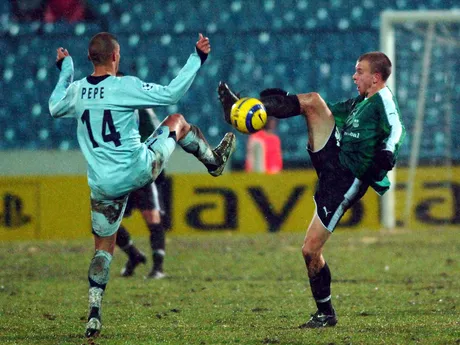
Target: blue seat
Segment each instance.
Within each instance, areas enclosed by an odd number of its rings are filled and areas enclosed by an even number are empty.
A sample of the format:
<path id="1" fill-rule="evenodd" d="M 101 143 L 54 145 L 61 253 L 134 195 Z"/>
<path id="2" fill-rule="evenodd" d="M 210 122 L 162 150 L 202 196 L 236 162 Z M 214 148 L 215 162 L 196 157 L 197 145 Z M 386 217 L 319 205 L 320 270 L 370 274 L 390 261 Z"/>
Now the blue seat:
<path id="1" fill-rule="evenodd" d="M 21 148 L 61 149 L 78 148 L 74 120 L 53 120 L 48 113 L 48 99 L 59 76 L 54 66 L 55 49 L 59 46 L 67 47 L 75 62 L 75 79 L 81 79 L 92 72 L 92 65 L 87 59 L 87 44 L 92 35 L 106 28 L 116 35 L 122 47 L 121 69 L 127 74 L 137 75 L 142 79 L 164 85 L 172 80 L 193 50 L 199 31 L 211 38 L 212 52 L 190 89 L 177 105 L 156 109 L 163 117 L 172 112 L 182 112 L 189 121 L 204 128 L 211 144 L 215 145 L 231 127 L 223 121 L 221 106 L 217 99 L 216 90 L 219 80 L 226 80 L 233 89 L 245 96 L 258 96 L 258 92 L 267 87 L 281 87 L 293 93 L 317 91 L 328 101 L 334 102 L 356 96 L 356 89 L 351 79 L 356 61 L 361 53 L 379 49 L 379 13 L 386 9 L 413 10 L 423 7 L 427 9 L 454 8 L 454 1 L 426 0 L 423 4 L 410 1 L 324 0 L 313 1 L 301 0 L 278 1 L 274 0 L 222 0 L 217 4 L 211 0 L 191 2 L 176 0 L 140 0 L 133 3 L 126 0 L 104 0 L 100 2 L 92 1 L 94 8 L 105 21 L 90 23 L 14 23 L 11 17 L 0 22 L 0 51 L 4 53 L 0 63 L 0 131 L 0 149 Z M 422 67 L 419 56 L 423 54 L 424 42 L 413 39 L 413 34 L 406 30 L 397 30 L 398 73 L 395 75 L 401 109 L 410 138 L 417 109 L 418 82 Z M 442 155 L 446 149 L 443 120 L 445 113 L 440 104 L 431 99 L 426 106 L 424 131 L 433 134 L 422 142 L 422 156 L 431 158 Z M 302 117 L 280 121 L 278 129 L 284 148 L 284 159 L 303 163 L 310 161 L 305 150 L 306 132 Z M 450 44 L 434 50 L 428 95 L 451 93 L 454 114 L 458 113 L 460 86 L 454 84 L 450 91 L 445 86 L 450 84 L 443 78 L 445 61 L 436 60 L 441 48 L 443 55 L 450 54 L 449 61 L 457 61 L 458 49 Z M 247 136 L 238 134 L 239 143 L 234 160 L 244 161 Z M 8 15 L 10 8 L 8 0 L 0 3 L 0 15 Z M 401 149 L 401 157 L 409 157 L 410 140 Z M 460 127 L 460 117 L 452 116 L 453 133 Z M 460 68 L 450 68 L 452 80 L 458 80 Z M 453 148 L 460 146 L 460 137 L 453 135 Z M 402 49 L 410 39 L 412 49 Z M 454 155 L 460 159 L 460 153 L 455 150 Z M 11 122 L 13 116 L 17 121 Z"/>

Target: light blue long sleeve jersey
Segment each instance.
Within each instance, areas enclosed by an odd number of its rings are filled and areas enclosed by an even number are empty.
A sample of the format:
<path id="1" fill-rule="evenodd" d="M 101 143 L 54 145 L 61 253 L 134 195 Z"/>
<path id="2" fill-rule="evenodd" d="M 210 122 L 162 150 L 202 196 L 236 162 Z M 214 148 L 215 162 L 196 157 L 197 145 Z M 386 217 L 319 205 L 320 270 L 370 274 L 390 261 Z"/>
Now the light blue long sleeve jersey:
<path id="1" fill-rule="evenodd" d="M 141 187 L 152 180 L 152 164 L 156 155 L 141 143 L 135 113 L 135 109 L 176 104 L 191 85 L 201 65 L 199 55 L 195 52 L 190 55 L 184 66 L 173 80 L 166 86 L 144 82 L 136 77 L 116 77 L 108 75 L 101 77 L 89 76 L 73 83 L 74 68 L 71 56 L 64 58 L 58 82 L 49 100 L 49 111 L 54 118 L 67 117 L 74 117 L 78 123 L 77 135 L 79 144 L 88 164 L 88 182 L 94 199 L 113 199 L 126 194 L 133 190 Z"/>

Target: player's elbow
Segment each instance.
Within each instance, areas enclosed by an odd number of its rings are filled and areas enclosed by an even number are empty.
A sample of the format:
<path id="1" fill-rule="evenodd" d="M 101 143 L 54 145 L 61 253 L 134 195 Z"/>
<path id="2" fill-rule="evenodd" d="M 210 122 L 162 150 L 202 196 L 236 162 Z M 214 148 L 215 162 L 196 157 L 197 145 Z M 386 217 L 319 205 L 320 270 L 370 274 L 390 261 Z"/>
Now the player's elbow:
<path id="1" fill-rule="evenodd" d="M 170 98 L 171 100 L 171 104 L 177 104 L 181 98 L 181 95 L 177 95 L 176 93 L 176 95 L 172 94 Z"/>
<path id="2" fill-rule="evenodd" d="M 66 113 L 65 107 L 63 107 L 58 104 L 53 104 L 51 101 L 49 104 L 49 111 L 52 117 L 54 118 L 58 118 L 63 116 L 66 115 L 67 111 Z"/>
<path id="3" fill-rule="evenodd" d="M 49 105 L 49 112 L 53 118 L 58 118 L 59 116 L 59 112 L 55 104 L 54 104 L 50 102 Z"/>
<path id="4" fill-rule="evenodd" d="M 175 91 L 171 88 L 172 87 L 167 86 L 163 89 L 164 93 L 164 96 L 169 100 L 168 103 L 173 104 L 177 104 L 182 97 L 183 95 L 183 93 Z"/>
<path id="5" fill-rule="evenodd" d="M 49 112 L 52 117 L 55 118 L 59 117 L 58 113 L 53 105 L 50 104 L 49 107 Z"/>

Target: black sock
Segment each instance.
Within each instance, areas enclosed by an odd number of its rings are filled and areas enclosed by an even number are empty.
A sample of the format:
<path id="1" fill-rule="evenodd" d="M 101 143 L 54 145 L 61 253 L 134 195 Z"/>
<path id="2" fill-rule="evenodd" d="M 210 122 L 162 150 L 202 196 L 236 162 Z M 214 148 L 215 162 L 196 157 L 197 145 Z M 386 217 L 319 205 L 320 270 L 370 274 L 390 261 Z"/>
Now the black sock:
<path id="1" fill-rule="evenodd" d="M 327 315 L 330 315 L 334 313 L 331 300 L 331 274 L 327 262 L 324 266 L 314 277 L 310 278 L 310 285 L 313 296 L 316 302 L 317 307 L 319 311 Z"/>
<path id="2" fill-rule="evenodd" d="M 153 261 L 153 270 L 163 272 L 163 264 L 165 253 L 165 232 L 162 224 L 160 223 L 158 224 L 151 224 L 148 226 L 150 231 L 150 242 L 152 251 Z"/>
<path id="3" fill-rule="evenodd" d="M 267 97 L 261 97 L 261 101 L 262 101 L 266 109 L 268 115 L 278 118 L 287 118 L 295 116 L 301 114 L 301 109 L 299 101 L 296 95 L 280 95 L 274 94 L 276 95 L 265 96 Z"/>
<path id="4" fill-rule="evenodd" d="M 96 307 L 91 307 L 90 310 L 88 318 L 88 322 L 91 318 L 96 318 L 100 320 L 101 320 L 100 312 L 100 308 Z"/>
<path id="5" fill-rule="evenodd" d="M 126 228 L 122 225 L 120 225 L 119 229 L 117 234 L 116 243 L 128 256 L 130 259 L 134 259 L 138 256 L 141 255 L 139 250 L 134 246 L 131 240 L 130 235 Z"/>

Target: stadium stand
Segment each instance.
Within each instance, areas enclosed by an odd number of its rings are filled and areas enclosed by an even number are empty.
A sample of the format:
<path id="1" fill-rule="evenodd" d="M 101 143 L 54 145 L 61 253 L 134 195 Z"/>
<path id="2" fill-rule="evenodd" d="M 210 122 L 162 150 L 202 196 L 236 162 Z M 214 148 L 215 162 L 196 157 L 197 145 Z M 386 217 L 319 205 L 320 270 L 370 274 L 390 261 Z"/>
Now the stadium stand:
<path id="1" fill-rule="evenodd" d="M 208 137 L 213 144 L 230 128 L 221 118 L 221 110 L 215 90 L 219 80 L 225 80 L 244 95 L 258 96 L 254 92 L 270 86 L 282 87 L 293 93 L 313 90 L 321 92 L 325 99 L 331 101 L 349 98 L 356 93 L 351 77 L 356 58 L 361 52 L 379 49 L 379 13 L 386 9 L 412 10 L 419 9 L 448 9 L 456 7 L 451 0 L 428 0 L 423 2 L 407 0 L 327 0 L 309 1 L 305 0 L 263 1 L 224 0 L 217 3 L 210 0 L 185 1 L 175 0 L 148 1 L 107 0 L 99 1 L 88 1 L 94 13 L 101 18 L 91 22 L 67 23 L 17 22 L 13 18 L 8 0 L 0 2 L 0 47 L 3 57 L 0 62 L 0 149 L 50 149 L 69 150 L 78 148 L 73 121 L 53 121 L 48 114 L 47 100 L 58 77 L 54 69 L 55 48 L 59 45 L 67 47 L 75 60 L 77 80 L 90 73 L 91 67 L 86 58 L 87 42 L 92 35 L 100 31 L 107 30 L 116 34 L 122 45 L 121 69 L 127 74 L 137 75 L 142 79 L 164 84 L 173 78 L 192 50 L 198 32 L 203 32 L 211 38 L 212 55 L 190 90 L 177 106 L 156 110 L 161 117 L 175 111 L 186 113 L 189 120 L 206 129 Z M 284 150 L 286 166 L 301 166 L 310 163 L 305 151 L 306 137 L 302 119 L 291 119 L 280 124 L 279 131 Z M 408 64 L 412 61 L 408 59 L 398 67 L 398 97 L 409 134 L 416 111 L 416 90 L 410 85 L 422 66 Z M 442 110 L 433 106 L 426 114 L 426 128 L 436 139 L 422 142 L 422 158 L 437 157 L 444 149 L 444 128 L 438 119 Z M 246 136 L 239 135 L 240 143 L 234 157 L 237 166 L 244 161 Z M 460 92 L 453 90 L 454 115 L 460 111 Z M 429 88 L 436 94 L 436 82 L 443 83 L 442 79 L 435 79 Z M 410 146 L 407 142 L 401 153 L 404 158 L 408 156 Z M 460 137 L 455 135 L 453 147 L 460 147 Z M 404 44 L 405 38 L 402 32 L 396 44 Z M 460 150 L 455 150 L 454 159 L 460 162 Z M 460 129 L 458 116 L 453 125 Z"/>

